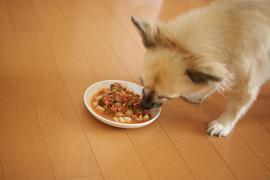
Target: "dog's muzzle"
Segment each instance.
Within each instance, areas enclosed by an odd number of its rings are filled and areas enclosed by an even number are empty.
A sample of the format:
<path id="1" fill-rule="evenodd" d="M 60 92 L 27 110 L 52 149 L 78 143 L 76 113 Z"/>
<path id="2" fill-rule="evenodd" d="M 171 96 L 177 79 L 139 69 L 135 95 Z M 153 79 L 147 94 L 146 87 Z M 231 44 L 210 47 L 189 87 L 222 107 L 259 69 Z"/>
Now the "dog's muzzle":
<path id="1" fill-rule="evenodd" d="M 141 104 L 141 106 L 145 109 L 150 109 L 154 107 L 156 105 L 154 103 L 148 102 L 144 100 L 143 100 Z"/>
<path id="2" fill-rule="evenodd" d="M 158 103 L 148 102 L 143 100 L 141 104 L 144 109 L 149 109 L 159 107 L 163 104 L 162 103 Z"/>
<path id="3" fill-rule="evenodd" d="M 155 95 L 153 91 L 152 91 L 146 95 L 144 90 L 143 92 L 142 101 L 141 106 L 145 109 L 149 109 L 157 107 L 159 107 L 163 104 L 162 103 L 158 103 L 154 101 L 154 97 Z"/>

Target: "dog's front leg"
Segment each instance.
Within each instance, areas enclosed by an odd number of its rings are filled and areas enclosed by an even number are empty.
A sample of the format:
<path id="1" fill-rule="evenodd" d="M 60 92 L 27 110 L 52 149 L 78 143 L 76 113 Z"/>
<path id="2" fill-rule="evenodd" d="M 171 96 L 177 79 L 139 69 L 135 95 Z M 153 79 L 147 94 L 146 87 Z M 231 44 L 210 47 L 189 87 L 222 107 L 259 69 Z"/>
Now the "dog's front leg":
<path id="1" fill-rule="evenodd" d="M 231 131 L 234 127 L 240 118 L 245 114 L 248 109 L 252 104 L 256 98 L 260 88 L 260 86 L 257 86 L 253 88 L 236 88 L 229 97 L 226 106 L 225 110 L 221 116 L 216 120 L 209 123 L 207 131 L 209 135 L 221 137 L 222 136 L 227 136 Z"/>

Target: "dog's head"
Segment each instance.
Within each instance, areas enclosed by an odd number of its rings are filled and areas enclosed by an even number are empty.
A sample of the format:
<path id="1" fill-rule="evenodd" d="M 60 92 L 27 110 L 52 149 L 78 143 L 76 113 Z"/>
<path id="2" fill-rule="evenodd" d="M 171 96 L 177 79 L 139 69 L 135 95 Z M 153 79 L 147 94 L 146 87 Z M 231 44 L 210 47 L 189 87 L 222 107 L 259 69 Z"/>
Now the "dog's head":
<path id="1" fill-rule="evenodd" d="M 216 88 L 218 84 L 222 83 L 223 77 L 227 71 L 223 65 L 210 60 L 205 60 L 201 57 L 189 51 L 178 42 L 176 37 L 166 24 L 158 23 L 143 22 L 133 17 L 131 19 L 133 23 L 138 30 L 142 38 L 143 43 L 146 49 L 141 78 L 143 85 L 144 85 L 142 106 L 149 109 L 156 106 L 160 106 L 165 100 L 181 97 L 189 98 L 200 97 Z"/>

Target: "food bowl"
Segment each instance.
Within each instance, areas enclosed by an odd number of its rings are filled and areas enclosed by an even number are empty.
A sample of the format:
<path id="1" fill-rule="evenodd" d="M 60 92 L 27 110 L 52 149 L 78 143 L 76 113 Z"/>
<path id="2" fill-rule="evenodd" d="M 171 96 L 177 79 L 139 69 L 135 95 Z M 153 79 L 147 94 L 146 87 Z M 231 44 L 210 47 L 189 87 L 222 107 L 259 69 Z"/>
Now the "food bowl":
<path id="1" fill-rule="evenodd" d="M 108 88 L 111 84 L 115 83 L 119 83 L 123 86 L 130 90 L 139 95 L 141 95 L 143 87 L 137 84 L 131 82 L 119 80 L 106 80 L 104 81 L 100 81 L 93 84 L 88 87 L 85 92 L 84 97 L 84 101 L 85 105 L 89 111 L 95 118 L 104 123 L 111 126 L 122 128 L 138 128 L 146 126 L 150 124 L 156 120 L 159 116 L 161 111 L 161 107 L 157 108 L 154 108 L 150 110 L 151 119 L 148 120 L 143 122 L 128 124 L 129 123 L 124 123 L 113 121 L 95 112 L 94 108 L 91 104 L 91 101 L 97 92 L 104 88 Z"/>

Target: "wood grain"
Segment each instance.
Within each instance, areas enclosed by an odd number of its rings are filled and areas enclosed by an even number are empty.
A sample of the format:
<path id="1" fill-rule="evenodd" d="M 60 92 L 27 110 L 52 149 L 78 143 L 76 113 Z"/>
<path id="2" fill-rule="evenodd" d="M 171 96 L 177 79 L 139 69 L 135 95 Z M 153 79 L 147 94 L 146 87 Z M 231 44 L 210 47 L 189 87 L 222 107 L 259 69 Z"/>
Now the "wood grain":
<path id="1" fill-rule="evenodd" d="M 102 35 L 106 38 L 108 43 L 116 53 L 124 67 L 127 71 L 129 76 L 132 77 L 133 81 L 139 81 L 139 77 L 142 65 L 143 53 L 142 55 L 141 50 L 138 46 L 134 45 L 133 39 L 130 36 L 117 20 L 112 16 L 110 8 L 100 3 L 100 1 L 94 1 L 82 0 L 90 16 L 93 17 L 93 20 L 99 28 L 102 33 Z"/>
<path id="2" fill-rule="evenodd" d="M 144 129 L 143 132 L 147 132 L 156 135 L 150 137 L 147 144 L 140 144 L 141 140 L 145 141 L 145 137 L 141 131 L 138 133 L 133 131 L 129 131 L 128 134 L 131 140 L 135 146 L 135 148 L 141 157 L 142 161 L 144 162 L 144 166 L 148 169 L 150 176 L 161 179 L 167 178 L 186 177 L 186 179 L 191 178 L 191 175 L 187 168 L 184 166 L 183 161 L 179 157 L 176 151 L 169 141 L 167 136 L 157 123 L 154 128 Z M 79 37 L 87 31 L 94 31 L 89 22 L 90 16 L 83 11 L 85 10 L 82 6 L 76 5 L 75 1 L 65 1 L 64 3 L 60 2 L 68 17 L 80 17 L 82 23 L 78 25 L 77 23 L 76 26 L 77 28 L 73 32 Z M 164 149 L 157 161 L 155 153 L 155 149 Z M 81 41 L 81 46 L 87 48 L 92 44 L 84 40 L 83 42 Z M 97 74 L 103 78 L 106 78 L 107 72 L 98 72 Z M 107 56 L 113 57 L 115 54 L 111 51 L 106 51 Z M 163 175 L 156 176 L 156 171 L 162 171 Z M 164 168 L 163 163 L 164 163 L 173 165 L 168 167 Z M 122 67 L 115 64 L 114 65 L 116 69 L 120 69 Z M 76 22 L 75 20 L 71 19 L 70 20 L 71 23 Z M 99 44 L 95 44 L 99 50 Z M 147 152 L 146 153 L 145 149 L 152 150 Z M 125 73 L 120 76 L 125 77 Z M 150 156 L 151 153 L 155 156 Z M 141 151 L 137 149 L 140 147 Z M 87 55 L 91 58 L 90 54 Z M 104 44 L 103 47 L 107 47 Z M 78 40 L 83 40 L 82 38 L 80 39 Z M 101 50 L 104 51 L 104 48 Z M 106 61 L 106 58 L 103 60 Z M 161 142 L 157 143 L 154 142 Z M 85 22 L 82 21 L 85 20 Z"/>
<path id="3" fill-rule="evenodd" d="M 32 92 L 29 101 L 34 106 L 38 121 L 48 149 L 48 154 L 53 166 L 53 168 L 57 178 L 67 178 L 95 174 L 99 174 L 98 166 L 92 153 L 88 145 L 86 137 L 82 129 L 77 117 L 61 76 L 54 61 L 54 56 L 50 50 L 41 28 L 38 18 L 30 1 L 26 4 L 25 1 L 6 1 L 6 6 L 11 18 L 11 22 L 15 35 L 18 49 L 21 58 L 23 71 L 25 76 L 28 77 L 34 76 L 31 80 L 28 85 Z M 14 3 L 18 5 L 20 6 L 14 6 Z"/>
<path id="4" fill-rule="evenodd" d="M 252 114 L 253 110 L 253 109 L 257 109 L 257 107 L 260 102 L 259 98 L 257 102 L 252 106 L 250 111 L 243 117 L 237 125 L 235 129 L 235 131 L 237 131 L 240 136 L 248 146 L 267 167 L 269 170 L 269 166 L 267 166 L 267 162 L 269 162 L 270 160 L 269 154 L 270 150 L 270 134 L 260 121 L 258 119 L 262 120 L 264 118 L 256 118 L 256 115 Z M 225 108 L 226 98 L 216 94 L 210 99 L 215 102 L 214 103 L 221 111 Z M 264 154 L 263 158 L 258 154 Z M 263 113 L 259 114 L 263 116 Z"/>
<path id="5" fill-rule="evenodd" d="M 109 179 L 125 179 L 128 177 L 136 179 L 148 179 L 147 173 L 139 159 L 125 131 L 111 128 L 101 124 L 91 117 L 85 108 L 82 101 L 83 93 L 86 87 L 98 79 L 91 66 L 90 61 L 86 55 L 81 49 L 70 28 L 68 23 L 65 23 L 63 14 L 59 13 L 59 7 L 54 1 L 40 1 L 36 0 L 34 3 L 36 8 L 39 12 L 39 15 L 51 46 L 55 53 L 57 63 L 66 83 L 78 115 L 81 120 L 89 140 L 97 159 L 99 162 L 105 177 Z M 120 165 L 126 169 L 120 173 L 115 173 Z"/>
<path id="6" fill-rule="evenodd" d="M 101 176 L 89 176 L 85 177 L 80 177 L 76 178 L 66 179 L 67 180 L 103 180 L 103 177 Z"/>
<path id="7" fill-rule="evenodd" d="M 250 110 L 256 119 L 258 119 L 258 120 L 266 129 L 270 134 L 270 126 L 269 115 L 270 117 L 269 107 L 270 103 L 269 102 L 265 102 L 265 100 L 258 100 L 258 101 L 254 103 L 254 106 L 250 109 L 252 110 Z"/>
<path id="8" fill-rule="evenodd" d="M 208 136 L 205 131 L 208 122 L 217 118 L 223 111 L 226 98 L 216 94 L 201 105 L 189 104 L 180 100 L 174 100 L 163 106 L 161 115 L 157 121 L 146 127 L 138 129 L 127 130 L 110 127 L 99 122 L 90 115 L 83 103 L 83 93 L 88 86 L 96 81 L 108 79 L 121 79 L 139 83 L 139 77 L 145 51 L 138 33 L 130 21 L 130 16 L 136 16 L 146 20 L 168 20 L 191 9 L 206 5 L 212 0 L 192 0 L 188 1 L 160 0 L 99 0 L 0 0 L 0 155 L 0 180 L 99 180 L 103 179 L 114 180 L 136 180 L 151 179 L 155 180 L 198 179 L 220 179 L 261 180 L 270 179 L 270 125 L 269 121 L 270 83 L 266 83 L 263 87 L 257 101 L 246 116 L 242 119 L 230 136 L 221 139 Z"/>
<path id="9" fill-rule="evenodd" d="M 265 167 L 259 160 L 247 144 L 245 140 L 236 132 L 232 132 L 231 136 L 221 139 L 213 137 L 209 138 L 209 139 L 222 158 L 230 168 L 235 175 L 240 179 L 251 179 L 256 177 L 260 179 L 264 179 L 269 177 L 269 171 Z M 197 108 L 197 113 L 192 113 L 194 119 L 202 121 L 201 126 L 204 127 L 206 126 L 206 122 L 216 119 L 221 113 L 223 109 L 222 110 L 218 109 L 214 102 L 219 100 L 216 96 L 215 98 L 211 99 L 203 104 L 198 110 Z M 196 107 L 192 106 L 193 110 L 194 111 Z"/>
<path id="10" fill-rule="evenodd" d="M 197 179 L 236 179 L 231 171 L 226 165 L 215 149 L 208 140 L 205 136 L 200 135 L 204 133 L 204 129 L 199 127 L 198 123 L 193 120 L 189 109 L 185 105 L 176 103 L 168 104 L 163 116 L 167 117 L 161 120 L 162 125 L 165 129 L 180 153 L 183 157 L 192 171 L 194 175 Z M 216 173 L 210 173 L 214 171 Z"/>
<path id="11" fill-rule="evenodd" d="M 36 120 L 37 114 L 33 109 L 34 107 L 29 100 L 31 94 L 27 93 L 32 90 L 28 87 L 29 81 L 24 73 L 23 73 L 21 65 L 22 63 L 16 47 L 16 43 L 10 25 L 4 3 L 0 0 L 0 24 L 1 28 L 0 39 L 1 39 L 0 44 L 1 63 L 0 68 L 0 87 L 1 91 L 0 96 L 1 121 L 0 132 L 0 144 L 1 164 L 5 180 L 25 180 L 34 179 L 32 180 L 41 179 L 48 180 L 55 179 L 53 174 L 44 143 L 39 127 L 38 123 Z"/>
<path id="12" fill-rule="evenodd" d="M 3 172 L 1 162 L 0 160 L 0 180 L 3 180 Z"/>

